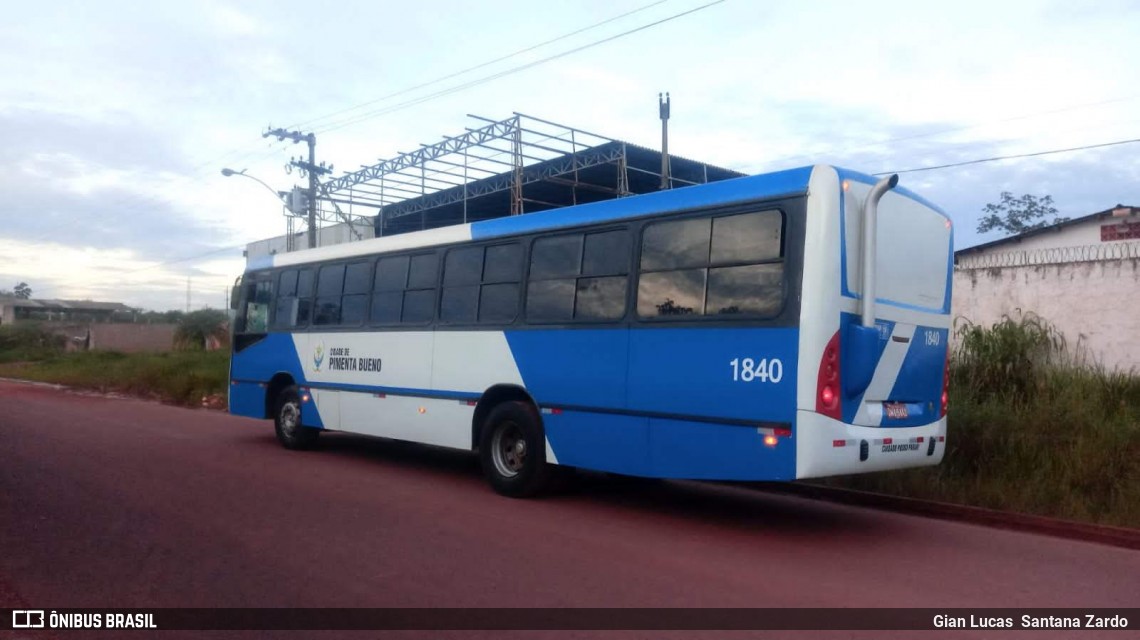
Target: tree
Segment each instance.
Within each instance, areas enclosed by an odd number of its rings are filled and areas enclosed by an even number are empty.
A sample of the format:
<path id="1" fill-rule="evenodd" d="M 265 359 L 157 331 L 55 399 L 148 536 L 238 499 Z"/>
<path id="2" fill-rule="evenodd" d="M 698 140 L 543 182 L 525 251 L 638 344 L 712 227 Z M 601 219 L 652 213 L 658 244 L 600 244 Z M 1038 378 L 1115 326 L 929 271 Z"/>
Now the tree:
<path id="1" fill-rule="evenodd" d="M 1069 217 L 1059 217 L 1051 196 L 1036 197 L 1028 193 L 1016 199 L 1011 192 L 1001 192 L 1001 202 L 987 204 L 982 211 L 987 214 L 979 221 L 977 229 L 978 233 L 985 233 L 996 229 L 1004 231 L 1008 234 L 1015 235 L 1067 221 Z"/>
<path id="2" fill-rule="evenodd" d="M 202 309 L 185 314 L 180 321 L 175 333 L 175 342 L 178 347 L 186 349 L 207 349 L 207 341 L 211 336 L 224 345 L 228 336 L 227 317 L 226 313 L 215 309 Z"/>
<path id="3" fill-rule="evenodd" d="M 16 297 L 22 299 L 30 299 L 32 294 L 32 290 L 26 282 L 20 282 L 15 286 L 14 292 Z"/>

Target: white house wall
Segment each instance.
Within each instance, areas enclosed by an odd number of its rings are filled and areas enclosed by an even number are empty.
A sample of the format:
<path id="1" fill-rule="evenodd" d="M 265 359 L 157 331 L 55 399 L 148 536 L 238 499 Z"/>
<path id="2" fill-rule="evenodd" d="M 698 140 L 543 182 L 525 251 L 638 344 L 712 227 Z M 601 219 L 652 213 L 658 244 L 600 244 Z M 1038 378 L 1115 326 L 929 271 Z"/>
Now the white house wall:
<path id="1" fill-rule="evenodd" d="M 985 326 L 998 322 L 1004 316 L 1031 312 L 1052 323 L 1064 335 L 1071 354 L 1108 367 L 1140 370 L 1140 332 L 1135 330 L 1140 309 L 1140 240 L 1101 241 L 1101 227 L 1140 221 L 1140 214 L 1106 217 L 1068 225 L 1020 240 L 1007 242 L 975 252 L 959 252 L 953 283 L 952 310 L 954 316 Z"/>
<path id="2" fill-rule="evenodd" d="M 1140 259 L 1124 259 L 1093 262 L 956 270 L 954 274 L 952 301 L 952 314 L 984 326 L 998 322 L 1004 314 L 1016 317 L 1019 312 L 1032 312 L 1053 323 L 1064 335 L 1071 352 L 1080 354 L 1109 368 L 1136 369 L 1140 373 L 1140 333 L 1137 329 L 1137 313 L 1140 309 Z"/>

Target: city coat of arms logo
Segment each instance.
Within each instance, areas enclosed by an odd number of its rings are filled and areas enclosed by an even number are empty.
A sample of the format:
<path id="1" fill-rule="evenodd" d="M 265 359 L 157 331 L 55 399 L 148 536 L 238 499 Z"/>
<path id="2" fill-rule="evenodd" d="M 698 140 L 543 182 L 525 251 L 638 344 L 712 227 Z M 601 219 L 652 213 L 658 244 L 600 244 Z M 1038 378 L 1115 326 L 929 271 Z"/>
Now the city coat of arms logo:
<path id="1" fill-rule="evenodd" d="M 313 367 L 315 372 L 320 372 L 322 364 L 324 360 L 325 352 L 323 343 L 319 343 L 314 347 L 313 354 Z"/>

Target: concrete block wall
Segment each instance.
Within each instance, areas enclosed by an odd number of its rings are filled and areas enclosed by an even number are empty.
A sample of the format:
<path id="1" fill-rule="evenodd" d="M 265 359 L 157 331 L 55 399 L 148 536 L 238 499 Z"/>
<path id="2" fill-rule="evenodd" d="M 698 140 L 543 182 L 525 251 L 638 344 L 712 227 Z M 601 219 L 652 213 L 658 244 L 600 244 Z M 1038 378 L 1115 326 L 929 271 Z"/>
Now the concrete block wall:
<path id="1" fill-rule="evenodd" d="M 1074 355 L 1082 355 L 1109 368 L 1134 369 L 1140 374 L 1140 259 L 1130 259 L 987 268 L 956 269 L 953 278 L 952 314 L 984 326 L 998 322 L 1004 314 L 1016 317 L 1018 312 L 1032 312 L 1054 324 L 1064 335 L 1068 346 Z"/>

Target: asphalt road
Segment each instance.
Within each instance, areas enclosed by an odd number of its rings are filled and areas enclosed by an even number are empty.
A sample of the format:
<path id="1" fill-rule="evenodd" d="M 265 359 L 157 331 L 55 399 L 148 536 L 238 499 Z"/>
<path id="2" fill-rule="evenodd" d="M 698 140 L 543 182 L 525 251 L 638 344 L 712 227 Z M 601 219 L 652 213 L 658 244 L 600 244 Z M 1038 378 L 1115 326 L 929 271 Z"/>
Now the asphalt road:
<path id="1" fill-rule="evenodd" d="M 517 501 L 498 496 L 483 482 L 473 455 L 382 440 L 326 433 L 317 452 L 290 452 L 277 446 L 269 421 L 0 381 L 0 602 L 2 606 L 115 607 L 1126 607 L 1140 603 L 1140 551 L 862 509 L 719 485 L 593 479 L 545 500 Z"/>

